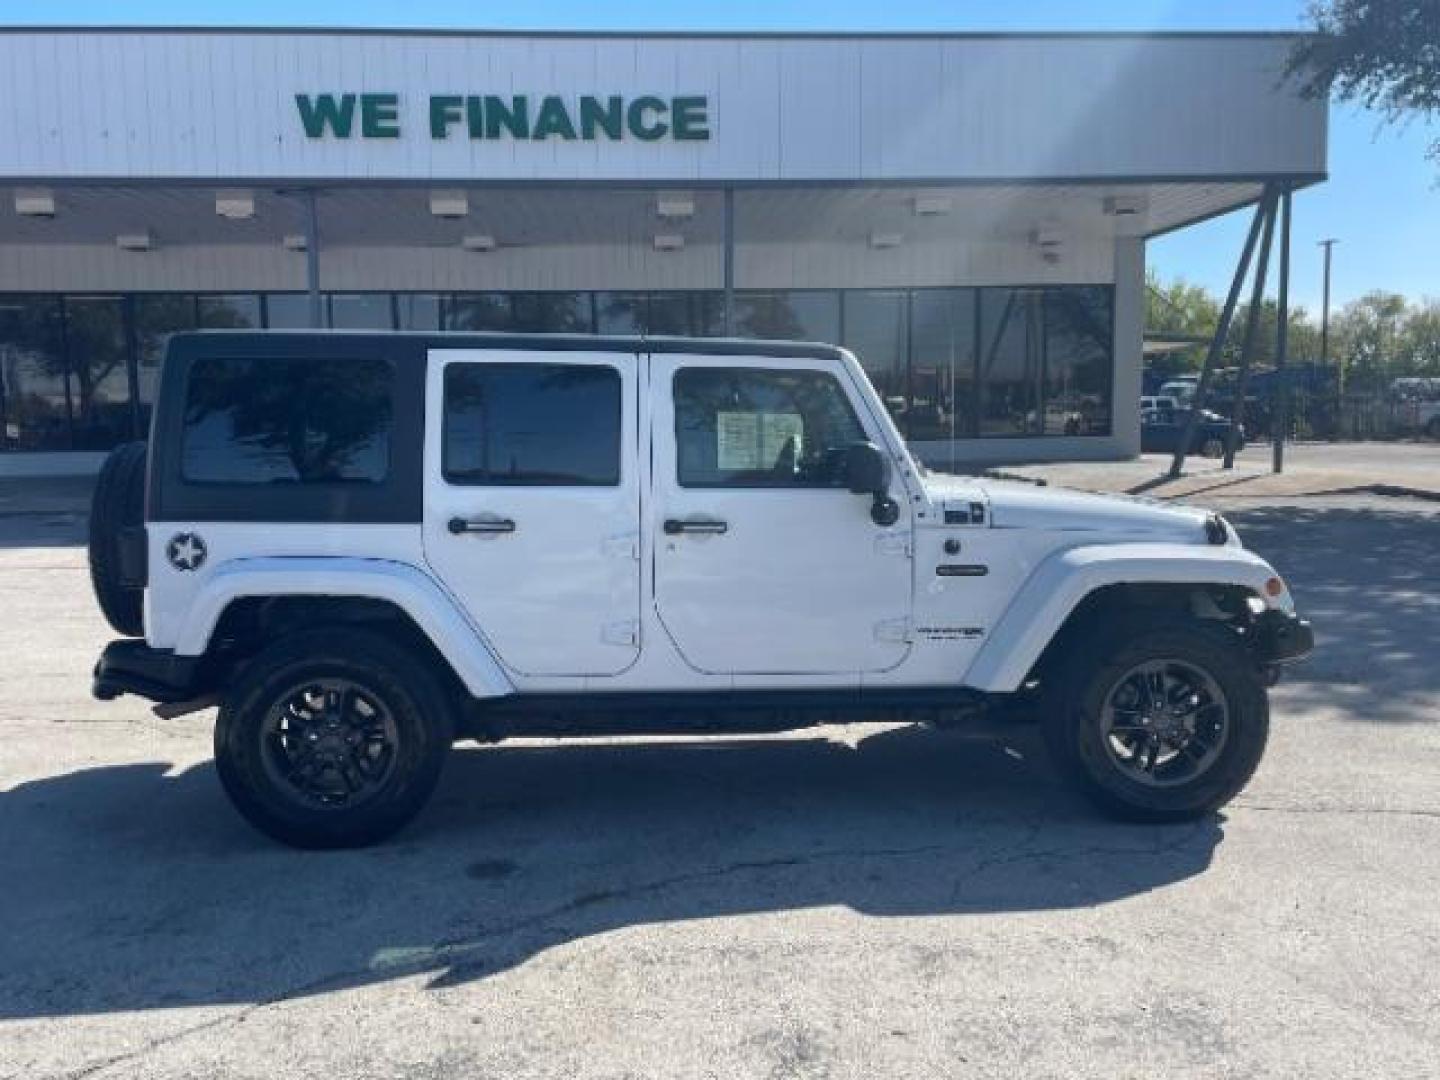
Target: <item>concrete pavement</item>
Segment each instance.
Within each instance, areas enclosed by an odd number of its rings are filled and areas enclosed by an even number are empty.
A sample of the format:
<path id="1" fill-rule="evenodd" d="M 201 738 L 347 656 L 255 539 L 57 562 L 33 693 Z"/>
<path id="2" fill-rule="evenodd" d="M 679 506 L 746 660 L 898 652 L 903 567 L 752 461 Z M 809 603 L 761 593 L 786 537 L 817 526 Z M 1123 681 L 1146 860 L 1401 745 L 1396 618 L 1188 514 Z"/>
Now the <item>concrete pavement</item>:
<path id="1" fill-rule="evenodd" d="M 458 752 L 430 809 L 393 843 L 369 851 L 319 854 L 282 850 L 251 832 L 227 806 L 209 761 L 209 715 L 161 722 L 132 698 L 105 705 L 88 699 L 88 669 L 107 632 L 89 599 L 77 514 L 0 516 L 0 1079 L 71 1077 L 834 1077 L 1424 1077 L 1440 1073 L 1440 663 L 1440 507 L 1403 500 L 1310 498 L 1279 507 L 1230 506 L 1242 535 L 1284 572 L 1320 632 L 1317 656 L 1276 690 L 1271 748 L 1251 788 L 1214 820 L 1166 829 L 1103 822 L 1054 783 L 1033 738 L 996 742 L 877 724 L 770 738 L 518 743 Z"/>
<path id="2" fill-rule="evenodd" d="M 1253 444 L 1237 456 L 1233 470 L 1223 469 L 1221 461 L 1195 456 L 1188 457 L 1181 477 L 1169 479 L 1170 455 L 1147 454 L 1131 461 L 1094 463 L 1076 462 L 999 467 L 996 474 L 1044 480 L 1048 483 L 1087 490 L 1127 493 L 1163 499 L 1272 501 L 1279 499 L 1377 494 L 1384 496 L 1440 500 L 1440 444 L 1431 442 L 1387 443 L 1307 443 L 1286 447 L 1285 472 L 1273 474 L 1269 444 Z"/>

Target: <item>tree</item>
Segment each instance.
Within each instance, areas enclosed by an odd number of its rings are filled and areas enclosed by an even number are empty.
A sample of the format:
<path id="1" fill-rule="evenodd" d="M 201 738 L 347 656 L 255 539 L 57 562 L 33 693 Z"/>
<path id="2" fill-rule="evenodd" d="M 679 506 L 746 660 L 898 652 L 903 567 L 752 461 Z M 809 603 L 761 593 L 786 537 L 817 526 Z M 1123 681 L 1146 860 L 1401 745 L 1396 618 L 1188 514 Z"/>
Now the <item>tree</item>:
<path id="1" fill-rule="evenodd" d="M 1327 96 L 1333 91 L 1341 100 L 1356 101 L 1381 112 L 1389 122 L 1411 113 L 1426 117 L 1440 116 L 1440 0 L 1314 0 L 1308 10 L 1316 32 L 1296 45 L 1289 59 L 1286 75 L 1299 80 L 1303 92 L 1311 96 Z M 1431 159 L 1440 160 L 1440 139 L 1430 145 Z"/>
<path id="2" fill-rule="evenodd" d="M 1147 272 L 1145 329 L 1147 333 L 1202 337 L 1212 337 L 1219 318 L 1219 304 L 1204 288 L 1179 279 L 1167 285 L 1162 284 L 1153 269 Z"/>
<path id="3" fill-rule="evenodd" d="M 1397 375 L 1440 377 L 1440 300 L 1430 299 L 1416 307 L 1412 307 L 1401 331 L 1397 359 Z"/>
<path id="4" fill-rule="evenodd" d="M 1155 270 L 1147 270 L 1145 328 L 1146 335 L 1158 338 L 1197 339 L 1193 347 L 1158 354 L 1150 362 L 1151 370 L 1162 379 L 1198 370 L 1204 353 L 1203 341 L 1212 337 L 1219 318 L 1219 305 L 1204 288 L 1179 279 L 1167 285 L 1161 283 Z"/>
<path id="5" fill-rule="evenodd" d="M 1290 363 L 1318 359 L 1320 333 L 1304 307 L 1296 306 L 1289 310 L 1287 318 L 1288 328 L 1287 359 Z M 1274 365 L 1277 348 L 1278 303 L 1273 299 L 1266 299 L 1262 302 L 1251 361 L 1252 367 Z M 1227 335 L 1224 353 L 1224 364 L 1239 364 L 1250 307 L 1248 301 L 1238 305 Z"/>
<path id="6" fill-rule="evenodd" d="M 1404 336 L 1407 319 L 1407 303 L 1401 294 L 1373 291 L 1344 306 L 1331 325 L 1336 354 L 1346 372 L 1347 385 L 1359 389 L 1378 389 L 1386 380 L 1399 374 L 1397 359 Z"/>

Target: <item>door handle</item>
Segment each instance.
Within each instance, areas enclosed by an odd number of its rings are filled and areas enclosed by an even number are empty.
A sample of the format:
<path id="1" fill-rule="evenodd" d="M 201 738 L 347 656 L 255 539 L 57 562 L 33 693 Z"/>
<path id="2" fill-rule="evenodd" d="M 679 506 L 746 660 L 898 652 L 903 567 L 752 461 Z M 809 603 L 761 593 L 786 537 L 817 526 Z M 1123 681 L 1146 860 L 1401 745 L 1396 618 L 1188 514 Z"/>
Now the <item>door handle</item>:
<path id="1" fill-rule="evenodd" d="M 512 533 L 517 530 L 513 519 L 492 517 L 467 519 L 456 516 L 449 519 L 447 526 L 449 532 L 457 536 L 469 533 Z"/>
<path id="2" fill-rule="evenodd" d="M 677 535 L 686 533 L 709 534 L 725 534 L 728 530 L 728 523 L 722 520 L 707 518 L 703 519 L 665 519 L 663 526 L 666 535 Z"/>

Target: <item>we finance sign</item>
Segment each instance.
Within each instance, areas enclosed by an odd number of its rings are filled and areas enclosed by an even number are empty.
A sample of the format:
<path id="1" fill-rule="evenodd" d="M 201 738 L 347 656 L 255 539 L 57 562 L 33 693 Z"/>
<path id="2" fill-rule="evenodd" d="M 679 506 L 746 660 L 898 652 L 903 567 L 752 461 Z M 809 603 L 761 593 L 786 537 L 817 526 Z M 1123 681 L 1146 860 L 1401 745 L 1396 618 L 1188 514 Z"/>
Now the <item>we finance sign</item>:
<path id="1" fill-rule="evenodd" d="M 421 104 L 419 117 L 409 113 L 398 93 L 304 93 L 294 96 L 300 124 L 310 139 L 397 139 L 413 127 L 420 126 L 434 140 L 465 138 L 474 140 L 577 141 L 704 141 L 710 138 L 708 97 L 702 95 L 670 96 L 646 94 L 630 97 L 619 95 L 431 95 Z"/>

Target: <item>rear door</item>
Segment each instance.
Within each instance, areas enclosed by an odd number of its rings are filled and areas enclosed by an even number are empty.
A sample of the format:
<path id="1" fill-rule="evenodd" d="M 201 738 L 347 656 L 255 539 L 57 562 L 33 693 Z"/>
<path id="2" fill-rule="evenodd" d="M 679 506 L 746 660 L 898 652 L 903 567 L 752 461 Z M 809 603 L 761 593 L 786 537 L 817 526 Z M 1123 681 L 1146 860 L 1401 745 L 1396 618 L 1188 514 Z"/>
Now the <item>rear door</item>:
<path id="1" fill-rule="evenodd" d="M 640 605 L 638 435 L 635 356 L 599 352 L 432 349 L 427 373 L 424 538 L 427 561 L 479 627 L 503 664 L 522 675 L 613 675 L 629 667 L 638 656 Z"/>

